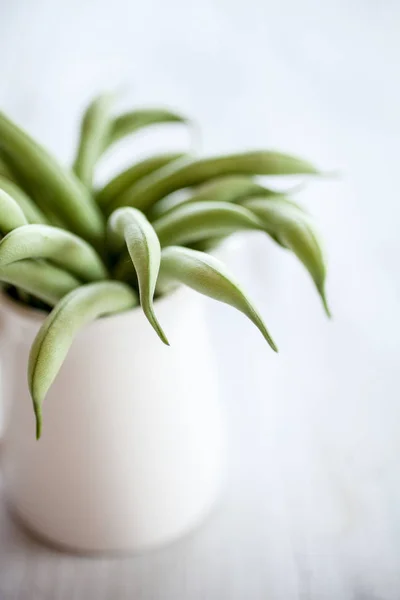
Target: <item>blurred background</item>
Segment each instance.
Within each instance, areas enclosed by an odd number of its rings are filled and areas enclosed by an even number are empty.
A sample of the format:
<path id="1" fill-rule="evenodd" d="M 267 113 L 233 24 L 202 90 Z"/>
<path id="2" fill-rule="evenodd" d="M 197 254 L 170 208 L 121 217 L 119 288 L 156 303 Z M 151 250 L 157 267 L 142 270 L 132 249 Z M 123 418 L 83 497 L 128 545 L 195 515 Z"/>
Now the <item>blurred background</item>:
<path id="1" fill-rule="evenodd" d="M 202 153 L 215 153 L 257 148 L 275 148 L 308 158 L 323 170 L 339 172 L 339 177 L 310 182 L 297 197 L 315 216 L 326 245 L 329 262 L 328 294 L 334 318 L 328 323 L 309 279 L 296 260 L 260 235 L 234 237 L 223 251 L 225 260 L 252 293 L 281 349 L 279 356 L 273 356 L 255 329 L 235 312 L 213 304 L 208 311 L 218 357 L 231 446 L 228 489 L 221 506 L 198 532 L 168 548 L 131 559 L 94 560 L 58 555 L 26 538 L 9 520 L 0 499 L 0 600 L 78 600 L 82 599 L 195 600 L 400 599 L 400 393 L 399 379 L 400 321 L 398 310 L 400 297 L 398 168 L 400 137 L 400 4 L 394 0 L 271 1 L 267 0 L 215 0 L 191 1 L 77 0 L 0 0 L 0 106 L 65 161 L 71 161 L 76 142 L 78 116 L 91 97 L 104 89 L 121 89 L 121 105 L 166 105 L 194 116 L 202 126 Z M 185 133 L 166 128 L 132 139 L 116 159 L 120 168 L 153 148 L 187 147 Z M 103 164 L 103 178 L 115 170 L 117 162 Z"/>

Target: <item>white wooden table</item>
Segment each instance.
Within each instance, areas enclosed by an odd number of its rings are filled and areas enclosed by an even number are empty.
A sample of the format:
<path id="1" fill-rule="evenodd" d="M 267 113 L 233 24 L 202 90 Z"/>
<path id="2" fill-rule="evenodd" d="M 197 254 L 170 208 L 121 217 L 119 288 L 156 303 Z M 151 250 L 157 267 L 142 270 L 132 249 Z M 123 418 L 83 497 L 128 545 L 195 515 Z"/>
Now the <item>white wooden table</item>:
<path id="1" fill-rule="evenodd" d="M 66 158 L 72 153 L 71 132 L 79 109 L 94 89 L 108 84 L 133 82 L 133 99 L 179 105 L 203 120 L 205 151 L 222 151 L 245 147 L 280 146 L 312 158 L 323 167 L 341 169 L 342 180 L 317 183 L 300 195 L 319 221 L 330 254 L 329 294 L 335 319 L 327 324 L 308 279 L 296 263 L 258 235 L 244 247 L 239 239 L 227 258 L 258 301 L 282 352 L 275 358 L 257 334 L 239 314 L 219 306 L 210 307 L 231 443 L 228 489 L 217 510 L 198 531 L 169 547 L 135 557 L 93 559 L 62 555 L 37 544 L 12 523 L 0 499 L 0 600 L 398 600 L 400 596 L 400 431 L 399 356 L 400 345 L 399 188 L 400 103 L 399 62 L 400 5 L 394 2 L 287 0 L 281 2 L 209 0 L 194 4 L 178 0 L 148 2 L 144 7 L 125 0 L 54 3 L 50 0 L 16 1 L 0 6 L 0 49 L 2 53 L 0 98 L 3 105 Z"/>

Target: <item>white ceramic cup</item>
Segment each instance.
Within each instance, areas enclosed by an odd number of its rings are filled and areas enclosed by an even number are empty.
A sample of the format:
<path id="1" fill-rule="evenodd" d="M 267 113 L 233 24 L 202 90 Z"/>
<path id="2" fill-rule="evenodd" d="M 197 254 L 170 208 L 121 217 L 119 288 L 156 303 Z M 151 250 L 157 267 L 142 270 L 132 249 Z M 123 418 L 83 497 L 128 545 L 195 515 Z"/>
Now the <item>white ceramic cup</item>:
<path id="1" fill-rule="evenodd" d="M 43 314 L 20 306 L 4 296 L 0 302 L 0 316 L 3 394 L 6 405 L 2 459 L 6 493 L 13 511 L 38 536 L 56 545 L 78 551 L 134 551 L 164 543 L 190 530 L 212 507 L 219 495 L 224 465 L 224 439 L 213 353 L 209 341 L 201 297 L 186 289 L 181 289 L 155 303 L 156 313 L 171 342 L 170 348 L 162 344 L 139 308 L 99 320 L 86 327 L 77 337 L 45 401 L 43 435 L 40 441 L 36 441 L 33 411 L 27 385 L 27 363 L 31 344 L 43 320 Z"/>

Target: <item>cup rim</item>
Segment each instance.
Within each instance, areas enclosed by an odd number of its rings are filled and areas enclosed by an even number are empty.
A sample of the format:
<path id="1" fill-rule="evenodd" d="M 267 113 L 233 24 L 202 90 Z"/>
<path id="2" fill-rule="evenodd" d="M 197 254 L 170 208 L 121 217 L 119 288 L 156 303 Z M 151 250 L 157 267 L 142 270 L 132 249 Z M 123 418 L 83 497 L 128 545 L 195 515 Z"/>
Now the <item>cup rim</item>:
<path id="1" fill-rule="evenodd" d="M 41 324 L 50 313 L 43 310 L 25 305 L 15 300 L 7 294 L 4 290 L 0 290 L 0 311 L 18 318 L 26 324 Z M 170 292 L 154 300 L 155 307 L 163 308 L 162 307 L 178 301 L 180 296 L 185 296 L 187 292 L 193 291 L 180 284 L 179 286 Z M 90 325 L 99 321 L 108 322 L 112 319 L 120 319 L 127 315 L 138 313 L 142 310 L 140 304 L 130 309 L 120 312 L 102 317 L 89 324 Z"/>

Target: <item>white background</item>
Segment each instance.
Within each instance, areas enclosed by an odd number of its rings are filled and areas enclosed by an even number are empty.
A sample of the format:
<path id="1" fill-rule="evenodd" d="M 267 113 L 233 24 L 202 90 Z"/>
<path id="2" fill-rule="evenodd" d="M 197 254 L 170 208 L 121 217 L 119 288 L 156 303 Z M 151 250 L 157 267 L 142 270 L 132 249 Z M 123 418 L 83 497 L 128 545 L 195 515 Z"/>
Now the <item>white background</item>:
<path id="1" fill-rule="evenodd" d="M 61 557 L 29 541 L 8 519 L 4 511 L 0 515 L 0 600 L 113 599 L 195 600 L 400 599 L 400 402 L 398 381 L 400 341 L 400 218 L 399 170 L 400 120 L 400 4 L 394 0 L 270 1 L 257 0 L 149 1 L 109 0 L 56 2 L 52 0 L 0 0 L 0 100 L 3 108 L 67 161 L 73 154 L 78 114 L 92 94 L 106 88 L 120 87 L 132 103 L 168 104 L 195 116 L 202 123 L 204 152 L 273 147 L 304 155 L 325 170 L 340 170 L 340 178 L 312 183 L 299 197 L 316 215 L 329 255 L 328 291 L 334 319 L 327 323 L 308 278 L 296 261 L 259 236 L 234 241 L 226 257 L 259 304 L 282 353 L 275 358 L 245 318 L 222 306 L 210 309 L 224 384 L 224 397 L 231 438 L 231 472 L 229 490 L 219 510 L 197 534 L 157 553 L 128 560 L 91 560 Z M 177 146 L 188 141 L 177 134 L 171 142 Z M 141 140 L 150 147 L 156 142 L 152 137 Z M 165 133 L 161 143 L 168 147 L 169 133 Z"/>

